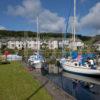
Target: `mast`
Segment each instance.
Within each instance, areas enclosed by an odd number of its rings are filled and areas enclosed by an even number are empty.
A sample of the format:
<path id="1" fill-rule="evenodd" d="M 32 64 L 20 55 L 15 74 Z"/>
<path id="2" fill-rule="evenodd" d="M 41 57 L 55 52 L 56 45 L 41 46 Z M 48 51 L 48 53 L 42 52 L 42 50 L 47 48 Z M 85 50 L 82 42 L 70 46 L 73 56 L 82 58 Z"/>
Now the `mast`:
<path id="1" fill-rule="evenodd" d="M 24 33 L 24 39 L 23 43 L 24 53 L 24 57 L 26 57 L 27 59 L 28 55 L 28 49 L 27 44 L 28 34 L 26 30 Z"/>
<path id="2" fill-rule="evenodd" d="M 73 41 L 75 44 L 75 40 L 76 30 L 76 0 L 74 0 L 74 11 L 73 24 L 74 24 L 73 27 L 74 25 L 73 30 L 73 35 L 74 33 Z"/>
<path id="3" fill-rule="evenodd" d="M 63 31 L 62 33 L 62 45 L 61 43 L 62 47 L 62 58 L 64 55 L 64 43 L 65 37 L 63 40 Z"/>
<path id="4" fill-rule="evenodd" d="M 37 40 L 36 38 L 37 42 L 37 53 L 39 53 L 39 47 L 40 49 L 39 44 L 39 18 L 37 16 Z"/>

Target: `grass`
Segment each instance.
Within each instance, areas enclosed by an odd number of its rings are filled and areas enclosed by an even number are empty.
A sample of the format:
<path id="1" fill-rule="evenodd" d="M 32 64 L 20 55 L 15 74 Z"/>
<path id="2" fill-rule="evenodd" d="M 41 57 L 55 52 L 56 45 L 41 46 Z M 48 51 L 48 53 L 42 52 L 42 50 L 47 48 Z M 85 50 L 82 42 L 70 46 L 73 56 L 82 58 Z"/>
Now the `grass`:
<path id="1" fill-rule="evenodd" d="M 36 90 L 41 86 L 41 84 L 27 72 L 27 70 L 23 68 L 21 64 L 18 62 L 13 62 L 10 64 L 0 65 L 0 100 L 52 100 L 52 98 L 44 88 L 39 89 L 39 91 Z M 37 91 L 37 92 L 36 93 L 35 95 L 35 91 Z"/>

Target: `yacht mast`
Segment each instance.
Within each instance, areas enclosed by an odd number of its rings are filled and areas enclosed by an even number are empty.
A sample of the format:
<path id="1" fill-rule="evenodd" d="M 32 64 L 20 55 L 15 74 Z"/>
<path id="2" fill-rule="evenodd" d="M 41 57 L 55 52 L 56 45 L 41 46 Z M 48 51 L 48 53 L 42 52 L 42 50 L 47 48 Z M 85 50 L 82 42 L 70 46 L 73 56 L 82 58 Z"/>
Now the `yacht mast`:
<path id="1" fill-rule="evenodd" d="M 73 27 L 74 25 L 73 30 L 73 35 L 74 33 L 73 41 L 75 44 L 75 40 L 76 30 L 76 0 L 74 0 L 74 11 L 73 24 L 74 24 Z"/>
<path id="2" fill-rule="evenodd" d="M 39 53 L 39 18 L 37 16 L 37 53 Z"/>

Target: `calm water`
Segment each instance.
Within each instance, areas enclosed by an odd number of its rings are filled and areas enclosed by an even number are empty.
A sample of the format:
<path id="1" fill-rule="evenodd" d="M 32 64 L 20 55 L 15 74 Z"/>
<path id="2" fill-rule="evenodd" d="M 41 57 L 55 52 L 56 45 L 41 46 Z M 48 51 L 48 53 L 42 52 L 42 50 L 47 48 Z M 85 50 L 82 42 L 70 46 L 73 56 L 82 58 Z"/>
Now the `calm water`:
<path id="1" fill-rule="evenodd" d="M 78 100 L 100 100 L 100 79 L 98 78 L 99 79 L 94 78 L 84 77 L 81 76 L 68 73 L 67 72 L 65 76 L 60 75 L 56 75 L 52 74 L 48 75 L 47 77 L 55 83 L 62 88 L 67 92 L 72 95 Z M 78 81 L 75 81 L 76 78 Z M 68 77 L 65 77 L 66 76 Z"/>

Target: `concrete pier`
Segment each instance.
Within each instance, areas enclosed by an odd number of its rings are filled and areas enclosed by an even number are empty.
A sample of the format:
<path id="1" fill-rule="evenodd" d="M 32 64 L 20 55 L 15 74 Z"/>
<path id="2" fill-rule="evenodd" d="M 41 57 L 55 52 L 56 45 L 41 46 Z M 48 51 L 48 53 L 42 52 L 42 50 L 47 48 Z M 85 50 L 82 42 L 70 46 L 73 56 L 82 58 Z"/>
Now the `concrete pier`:
<path id="1" fill-rule="evenodd" d="M 77 100 L 75 98 L 63 90 L 58 86 L 46 77 L 41 75 L 41 74 L 38 73 L 34 71 L 31 72 L 34 77 L 39 81 L 40 81 L 40 83 L 45 87 L 43 88 L 47 88 L 46 89 L 53 98 L 53 100 Z"/>
<path id="2" fill-rule="evenodd" d="M 50 80 L 45 76 L 41 75 L 41 74 L 40 70 L 38 73 L 38 71 L 33 69 L 34 70 L 28 70 L 33 76 L 33 78 L 38 79 L 36 80 L 40 81 L 41 85 L 41 87 L 46 89 L 48 93 L 52 96 L 53 100 L 77 100 L 75 98 L 66 92 L 61 88 L 53 82 Z M 49 72 L 52 73 L 58 73 L 58 67 L 54 65 L 49 65 Z M 27 66 L 27 64 L 23 63 L 24 66 Z M 26 67 L 27 69 L 30 67 Z"/>
<path id="3" fill-rule="evenodd" d="M 54 64 L 49 64 L 48 68 L 49 66 L 49 73 L 58 74 L 62 71 L 62 69 Z"/>

